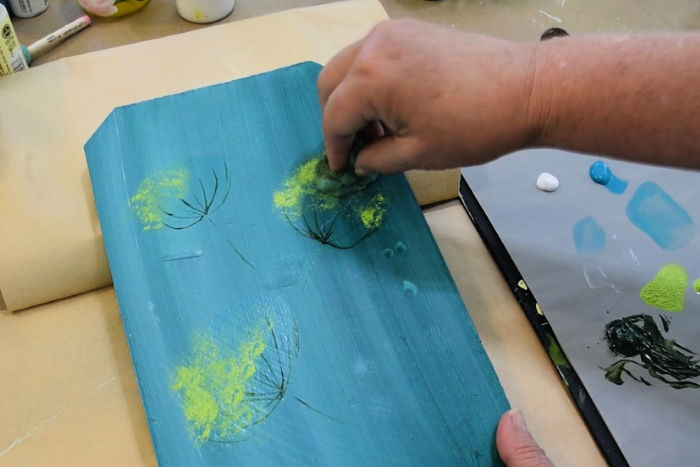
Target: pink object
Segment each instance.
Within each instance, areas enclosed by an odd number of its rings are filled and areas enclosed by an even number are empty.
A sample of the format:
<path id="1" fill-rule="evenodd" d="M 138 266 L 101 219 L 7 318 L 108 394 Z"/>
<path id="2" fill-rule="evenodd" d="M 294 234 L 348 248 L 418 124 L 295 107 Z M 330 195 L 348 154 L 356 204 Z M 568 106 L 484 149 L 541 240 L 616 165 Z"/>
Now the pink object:
<path id="1" fill-rule="evenodd" d="M 96 15 L 106 17 L 114 15 L 118 10 L 114 4 L 114 0 L 79 0 L 79 4 L 87 11 Z"/>

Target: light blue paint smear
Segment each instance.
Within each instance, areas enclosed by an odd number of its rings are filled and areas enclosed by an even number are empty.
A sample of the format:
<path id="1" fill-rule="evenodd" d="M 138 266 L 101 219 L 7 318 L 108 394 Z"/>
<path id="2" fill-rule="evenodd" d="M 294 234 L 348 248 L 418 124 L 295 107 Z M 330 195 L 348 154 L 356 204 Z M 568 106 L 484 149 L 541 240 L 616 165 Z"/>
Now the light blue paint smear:
<path id="1" fill-rule="evenodd" d="M 204 254 L 202 250 L 194 250 L 196 251 L 181 252 L 170 254 L 166 254 L 161 257 L 161 260 L 164 262 L 177 261 L 195 259 L 200 257 Z"/>
<path id="2" fill-rule="evenodd" d="M 593 217 L 588 216 L 574 225 L 572 230 L 573 238 L 576 249 L 579 254 L 587 254 L 600 252 L 605 248 L 606 240 L 605 231 Z"/>
<path id="3" fill-rule="evenodd" d="M 416 285 L 412 282 L 404 279 L 403 284 L 404 294 L 409 297 L 412 297 L 418 294 L 418 289 Z"/>
<path id="4" fill-rule="evenodd" d="M 634 225 L 647 234 L 661 247 L 667 250 L 672 250 L 680 248 L 688 244 L 694 235 L 694 226 L 693 221 L 687 212 L 669 195 L 663 189 L 653 182 L 645 182 L 637 190 L 627 205 L 626 212 L 630 220 Z"/>
<path id="5" fill-rule="evenodd" d="M 591 179 L 595 182 L 604 186 L 613 193 L 618 194 L 623 194 L 628 185 L 628 182 L 615 176 L 608 164 L 603 161 L 597 161 L 591 165 L 589 172 Z"/>

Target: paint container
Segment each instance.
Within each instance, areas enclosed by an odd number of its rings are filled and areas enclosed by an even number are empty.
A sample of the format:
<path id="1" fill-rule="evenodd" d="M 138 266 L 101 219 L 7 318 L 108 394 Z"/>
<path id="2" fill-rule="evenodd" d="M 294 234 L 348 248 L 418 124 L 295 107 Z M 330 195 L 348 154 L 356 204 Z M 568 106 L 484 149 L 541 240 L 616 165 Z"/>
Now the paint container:
<path id="1" fill-rule="evenodd" d="M 22 18 L 27 18 L 36 16 L 44 12 L 48 7 L 48 0 L 8 0 L 9 5 L 12 12 L 15 16 Z"/>
<path id="2" fill-rule="evenodd" d="M 22 53 L 21 46 L 13 28 L 6 8 L 0 4 L 0 76 L 4 76 L 24 70 L 28 67 L 27 63 Z"/>
<path id="3" fill-rule="evenodd" d="M 235 4 L 235 0 L 176 0 L 176 7 L 179 15 L 188 21 L 196 23 L 209 23 L 217 21 L 227 16 L 233 11 Z"/>

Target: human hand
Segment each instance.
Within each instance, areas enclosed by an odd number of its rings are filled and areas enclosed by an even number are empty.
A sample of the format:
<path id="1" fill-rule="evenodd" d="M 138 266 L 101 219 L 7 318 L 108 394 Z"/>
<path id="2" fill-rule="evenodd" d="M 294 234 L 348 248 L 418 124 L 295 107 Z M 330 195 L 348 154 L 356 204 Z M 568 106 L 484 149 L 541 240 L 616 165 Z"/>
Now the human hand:
<path id="1" fill-rule="evenodd" d="M 436 169 L 481 163 L 527 145 L 533 128 L 528 106 L 532 83 L 534 45 L 513 43 L 489 37 L 465 33 L 413 20 L 394 20 L 381 23 L 364 39 L 344 49 L 329 62 L 319 77 L 319 90 L 323 113 L 323 128 L 330 167 L 337 171 L 345 166 L 353 139 L 359 131 L 369 132 L 371 141 L 359 154 L 356 163 L 358 171 L 392 173 L 414 168 Z"/>
<path id="2" fill-rule="evenodd" d="M 518 410 L 510 410 L 503 415 L 498 425 L 496 439 L 498 452 L 505 464 L 509 467 L 553 467 L 553 465 L 544 452 L 532 437 L 527 428 L 522 413 Z"/>

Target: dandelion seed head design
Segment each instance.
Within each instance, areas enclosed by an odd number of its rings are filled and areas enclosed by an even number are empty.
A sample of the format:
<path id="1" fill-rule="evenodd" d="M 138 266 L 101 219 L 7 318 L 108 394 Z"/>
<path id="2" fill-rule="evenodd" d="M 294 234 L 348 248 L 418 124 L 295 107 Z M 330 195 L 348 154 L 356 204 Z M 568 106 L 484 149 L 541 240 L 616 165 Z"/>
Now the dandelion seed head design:
<path id="1" fill-rule="evenodd" d="M 292 228 L 302 235 L 323 244 L 339 249 L 351 249 L 376 231 L 383 225 L 387 212 L 387 198 L 382 194 L 377 192 L 378 188 L 368 188 L 377 178 L 376 174 L 364 177 L 355 176 L 353 169 L 346 169 L 340 172 L 333 172 L 329 166 L 324 152 L 298 167 L 294 175 L 284 182 L 284 187 L 273 194 L 273 202 L 282 213 Z"/>
<path id="2" fill-rule="evenodd" d="M 161 229 L 165 224 L 165 214 L 161 207 L 166 200 L 170 198 L 182 198 L 186 193 L 188 189 L 190 181 L 190 174 L 188 170 L 182 167 L 178 167 L 154 175 L 146 178 L 140 184 L 136 193 L 130 200 L 130 205 L 143 224 L 143 230 L 152 230 Z"/>
<path id="3" fill-rule="evenodd" d="M 189 425 L 191 436 L 198 442 L 206 442 L 213 438 L 220 440 L 231 439 L 256 422 L 258 415 L 256 407 L 249 400 L 249 387 L 252 379 L 258 370 L 256 362 L 266 350 L 265 327 L 272 327 L 268 325 L 259 327 L 251 332 L 249 339 L 241 343 L 237 353 L 220 345 L 211 334 L 201 334 L 195 339 L 192 354 L 187 364 L 176 368 L 171 388 L 181 396 L 185 418 Z"/>

